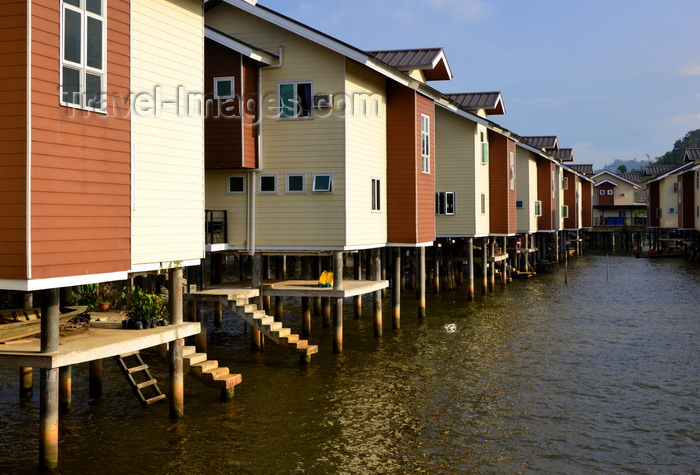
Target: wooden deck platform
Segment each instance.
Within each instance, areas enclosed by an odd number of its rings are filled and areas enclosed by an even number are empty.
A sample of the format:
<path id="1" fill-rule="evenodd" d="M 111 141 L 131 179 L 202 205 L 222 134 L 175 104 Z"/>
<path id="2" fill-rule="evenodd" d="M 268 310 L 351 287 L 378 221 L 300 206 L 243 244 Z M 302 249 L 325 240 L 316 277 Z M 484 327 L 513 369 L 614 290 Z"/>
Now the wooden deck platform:
<path id="1" fill-rule="evenodd" d="M 325 288 L 318 287 L 318 282 L 314 280 L 291 280 L 269 281 L 265 280 L 262 286 L 262 291 L 264 295 L 275 297 L 321 297 L 344 298 L 367 294 L 390 287 L 388 280 L 375 281 L 363 280 L 343 280 L 343 290 L 336 290 L 331 287 Z M 205 289 L 184 294 L 184 300 L 191 300 L 215 302 L 234 301 L 238 298 L 251 298 L 259 295 L 259 290 L 237 285 L 228 286 L 222 285 L 209 286 Z"/>
<path id="2" fill-rule="evenodd" d="M 28 338 L 8 342 L 0 345 L 0 366 L 10 367 L 56 368 L 115 356 L 156 346 L 200 333 L 200 322 L 188 322 L 177 325 L 171 325 L 142 330 L 123 329 L 120 322 L 98 322 L 91 323 L 87 331 L 60 337 L 59 351 L 52 353 L 40 353 L 40 338 Z"/>

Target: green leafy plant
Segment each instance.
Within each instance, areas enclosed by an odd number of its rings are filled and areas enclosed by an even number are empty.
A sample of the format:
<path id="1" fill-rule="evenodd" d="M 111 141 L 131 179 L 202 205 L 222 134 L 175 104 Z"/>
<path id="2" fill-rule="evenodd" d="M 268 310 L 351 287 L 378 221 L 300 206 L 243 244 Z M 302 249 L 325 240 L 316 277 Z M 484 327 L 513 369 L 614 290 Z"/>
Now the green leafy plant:
<path id="1" fill-rule="evenodd" d="M 167 301 L 162 295 L 156 294 L 150 294 L 137 287 L 131 287 L 130 298 L 130 308 L 126 314 L 129 320 L 142 322 L 144 327 L 152 326 L 156 324 L 164 324 L 166 320 L 168 310 Z"/>
<path id="2" fill-rule="evenodd" d="M 78 305 L 86 305 L 89 311 L 94 311 L 98 309 L 100 304 L 107 303 L 113 308 L 117 309 L 123 307 L 124 297 L 124 293 L 115 283 L 99 283 L 97 284 L 88 284 L 81 286 L 79 292 L 71 292 L 71 296 L 74 303 Z"/>

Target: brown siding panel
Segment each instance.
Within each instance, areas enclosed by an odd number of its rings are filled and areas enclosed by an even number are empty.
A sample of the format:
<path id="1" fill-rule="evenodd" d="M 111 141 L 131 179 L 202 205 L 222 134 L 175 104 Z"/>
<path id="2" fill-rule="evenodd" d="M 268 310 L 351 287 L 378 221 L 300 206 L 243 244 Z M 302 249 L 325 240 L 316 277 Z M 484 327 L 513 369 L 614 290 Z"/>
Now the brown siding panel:
<path id="1" fill-rule="evenodd" d="M 435 233 L 435 165 L 436 161 L 435 152 L 435 108 L 434 101 L 416 93 L 417 120 L 416 131 L 416 142 L 417 146 L 416 155 L 417 197 L 417 243 L 433 242 L 436 238 Z M 430 120 L 430 174 L 421 173 L 421 114 L 428 116 Z"/>
<path id="2" fill-rule="evenodd" d="M 26 108 L 27 92 L 26 88 L 27 52 L 26 46 L 27 30 L 27 5 L 25 1 L 4 2 L 0 12 L 0 96 L 0 144 L 0 224 L 0 279 L 26 279 L 26 129 L 27 125 Z"/>
<path id="3" fill-rule="evenodd" d="M 569 210 L 569 217 L 564 219 L 564 228 L 569 229 L 576 229 L 579 227 L 577 222 L 578 214 L 576 204 L 576 194 L 578 179 L 578 177 L 572 173 L 564 171 L 564 177 L 568 177 L 568 188 L 564 192 L 564 204 L 568 206 Z"/>
<path id="4" fill-rule="evenodd" d="M 243 86 L 242 96 L 243 102 L 241 111 L 243 118 L 243 138 L 244 142 L 243 153 L 243 168 L 252 169 L 258 168 L 259 159 L 258 150 L 258 138 L 257 140 L 258 129 L 257 125 L 258 119 L 258 104 L 261 99 L 258 94 L 258 81 L 259 71 L 258 64 L 254 61 L 244 56 L 243 61 L 242 74 L 243 78 L 242 82 Z M 251 103 L 247 100 L 251 98 L 254 99 Z"/>
<path id="5" fill-rule="evenodd" d="M 205 96 L 211 109 L 207 114 L 205 120 L 205 165 L 207 169 L 223 169 L 256 168 L 256 153 L 255 149 L 256 131 L 253 125 L 256 118 L 244 120 L 240 98 L 257 90 L 257 64 L 250 60 L 244 61 L 241 55 L 211 40 L 205 39 Z M 234 77 L 235 99 L 226 101 L 213 99 L 214 77 Z"/>
<path id="6" fill-rule="evenodd" d="M 416 162 L 416 151 L 420 144 L 416 144 L 416 99 L 415 92 L 405 87 L 389 82 L 387 94 L 387 151 L 388 155 L 387 184 L 387 207 L 388 241 L 392 243 L 415 243 L 417 238 L 417 203 L 416 189 L 417 185 Z"/>
<path id="7" fill-rule="evenodd" d="M 582 205 L 582 220 L 581 227 L 588 228 L 592 227 L 593 225 L 592 201 L 593 197 L 593 185 L 590 181 L 586 180 L 581 180 L 582 186 L 581 207 Z"/>
<path id="8" fill-rule="evenodd" d="M 544 231 L 554 230 L 554 217 L 553 213 L 554 201 L 552 197 L 552 172 L 555 165 L 548 160 L 542 158 L 538 158 L 537 165 L 537 191 L 538 199 L 542 204 L 542 215 L 538 219 L 538 229 Z"/>
<path id="9" fill-rule="evenodd" d="M 116 108 L 124 111 L 125 105 L 109 96 L 107 104 L 108 114 L 92 113 L 60 106 L 58 97 L 60 14 L 58 3 L 52 0 L 39 0 L 34 3 L 33 13 L 32 120 L 32 278 L 50 278 L 122 271 L 130 269 L 130 245 L 131 167 L 130 120 Z M 129 52 L 129 0 L 113 0 L 108 3 L 107 18 L 107 92 L 128 99 L 130 89 Z"/>

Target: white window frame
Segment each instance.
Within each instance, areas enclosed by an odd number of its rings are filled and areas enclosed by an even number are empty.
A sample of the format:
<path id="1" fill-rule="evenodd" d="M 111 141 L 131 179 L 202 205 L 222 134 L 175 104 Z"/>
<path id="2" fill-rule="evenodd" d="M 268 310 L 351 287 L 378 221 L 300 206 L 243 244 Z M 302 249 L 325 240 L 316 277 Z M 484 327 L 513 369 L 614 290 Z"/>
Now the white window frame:
<path id="1" fill-rule="evenodd" d="M 569 218 L 569 209 L 568 205 L 562 205 L 561 208 L 561 214 L 563 219 Z"/>
<path id="2" fill-rule="evenodd" d="M 599 192 L 600 195 L 602 196 L 606 195 L 606 190 L 604 189 L 600 189 Z"/>
<path id="3" fill-rule="evenodd" d="M 515 178 L 516 180 L 515 171 L 515 161 L 514 154 L 511 150 L 511 152 L 509 152 L 509 174 L 510 190 L 515 190 Z"/>
<path id="4" fill-rule="evenodd" d="M 246 192 L 246 180 L 247 182 L 245 175 L 229 175 L 227 178 L 227 182 L 226 186 L 227 190 L 227 194 L 245 194 Z M 232 191 L 231 186 L 231 179 L 234 178 L 241 178 L 242 180 L 242 191 Z"/>
<path id="5" fill-rule="evenodd" d="M 313 193 L 333 193 L 333 173 L 327 172 L 320 172 L 318 173 L 313 173 L 312 185 L 312 189 Z M 324 177 L 329 176 L 329 184 L 328 189 L 320 189 L 317 185 L 317 178 Z"/>
<path id="6" fill-rule="evenodd" d="M 313 80 L 301 80 L 297 81 L 281 81 L 277 83 L 277 106 L 278 110 L 277 117 L 278 120 L 309 120 L 314 118 L 314 108 L 313 104 L 314 88 L 314 84 Z M 295 110 L 293 115 L 283 115 L 282 111 L 286 108 L 283 107 L 281 90 L 283 86 L 292 85 L 294 88 L 295 98 L 298 97 L 298 86 L 309 84 L 309 93 L 310 101 L 308 105 L 308 115 L 300 115 L 297 109 L 297 99 L 294 100 L 294 104 Z"/>
<path id="7" fill-rule="evenodd" d="M 486 215 L 487 207 L 486 194 L 481 192 L 480 197 L 480 206 L 481 206 L 480 210 L 480 214 L 482 215 Z"/>
<path id="8" fill-rule="evenodd" d="M 456 214 L 456 194 L 453 190 L 448 192 L 436 192 L 436 207 L 435 211 L 437 215 L 451 216 Z M 451 197 L 451 212 L 449 203 Z"/>
<path id="9" fill-rule="evenodd" d="M 524 209 L 524 200 L 516 200 L 516 209 Z"/>
<path id="10" fill-rule="evenodd" d="M 271 173 L 273 174 L 267 173 L 269 174 L 260 174 L 258 177 L 258 194 L 277 194 L 278 186 L 278 182 L 277 177 L 279 176 L 275 173 Z M 273 178 L 274 182 L 274 190 L 270 191 L 264 191 L 262 188 L 262 183 L 264 178 Z"/>
<path id="11" fill-rule="evenodd" d="M 535 218 L 536 217 L 541 217 L 542 215 L 542 201 L 538 200 L 535 200 L 534 205 L 534 209 L 533 209 Z"/>
<path id="12" fill-rule="evenodd" d="M 214 84 L 213 97 L 218 100 L 229 99 L 234 98 L 236 94 L 235 89 L 235 77 L 230 76 L 228 77 L 215 77 L 213 80 Z M 222 82 L 229 82 L 231 86 L 231 95 L 218 95 L 218 84 Z"/>
<path id="13" fill-rule="evenodd" d="M 306 194 L 306 173 L 286 173 L 286 194 Z M 302 190 L 292 190 L 290 186 L 290 177 L 302 177 Z"/>
<path id="14" fill-rule="evenodd" d="M 381 200 L 381 179 L 374 176 L 371 180 L 371 210 L 374 212 L 378 212 L 382 211 Z"/>
<path id="15" fill-rule="evenodd" d="M 482 140 L 481 145 L 481 164 L 484 165 L 488 165 L 489 161 L 489 142 L 483 142 Z"/>
<path id="16" fill-rule="evenodd" d="M 612 189 L 608 189 L 607 191 L 607 195 L 614 195 L 614 190 Z"/>
<path id="17" fill-rule="evenodd" d="M 430 117 L 424 114 L 421 114 L 421 169 L 422 173 L 430 174 L 431 168 L 430 163 L 431 159 L 430 146 L 431 148 L 431 126 Z"/>
<path id="18" fill-rule="evenodd" d="M 78 0 L 80 4 L 79 8 L 61 0 L 60 24 L 60 55 L 59 102 L 63 106 L 100 112 L 105 112 L 107 108 L 106 92 L 107 86 L 107 29 L 106 0 L 100 0 L 101 10 L 100 15 L 87 11 L 86 6 L 86 0 Z M 65 59 L 65 16 L 66 10 L 80 14 L 80 62 L 78 63 Z M 88 48 L 87 39 L 89 18 L 100 20 L 102 26 L 101 39 L 101 68 L 97 68 L 87 65 Z M 78 103 L 64 101 L 64 69 L 70 69 L 79 72 Z M 100 107 L 92 107 L 85 103 L 87 99 L 87 74 L 100 77 Z"/>
<path id="19" fill-rule="evenodd" d="M 569 186 L 569 177 L 565 177 L 567 176 L 563 177 L 562 185 L 562 189 L 564 190 L 568 190 Z"/>

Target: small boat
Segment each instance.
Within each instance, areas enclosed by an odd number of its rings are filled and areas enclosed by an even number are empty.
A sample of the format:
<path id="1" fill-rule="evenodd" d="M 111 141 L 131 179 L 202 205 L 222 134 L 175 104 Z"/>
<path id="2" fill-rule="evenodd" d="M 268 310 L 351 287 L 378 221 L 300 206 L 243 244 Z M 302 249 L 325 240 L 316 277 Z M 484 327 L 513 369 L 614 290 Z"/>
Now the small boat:
<path id="1" fill-rule="evenodd" d="M 641 252 L 638 250 L 634 250 L 634 254 L 636 258 L 673 258 L 684 257 L 684 254 L 681 252 L 667 252 L 669 253 L 658 252 L 653 249 L 649 249 L 651 250 Z"/>
<path id="2" fill-rule="evenodd" d="M 8 341 L 27 337 L 35 335 L 41 332 L 40 309 L 12 309 L 10 310 L 0 310 L 0 342 Z M 87 306 L 78 306 L 65 308 L 66 312 L 59 315 L 59 324 L 64 324 L 87 311 Z"/>

